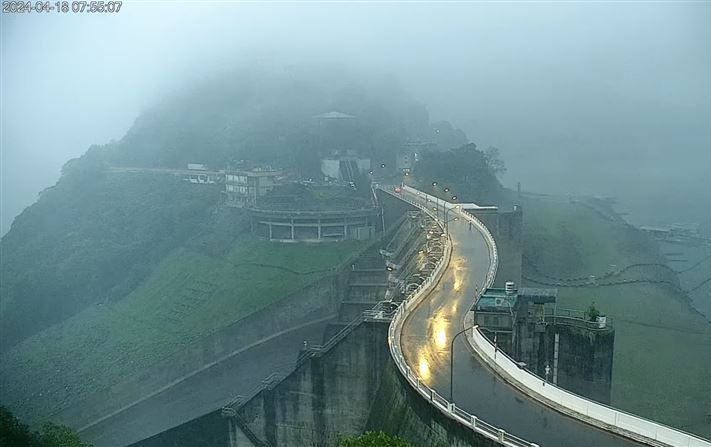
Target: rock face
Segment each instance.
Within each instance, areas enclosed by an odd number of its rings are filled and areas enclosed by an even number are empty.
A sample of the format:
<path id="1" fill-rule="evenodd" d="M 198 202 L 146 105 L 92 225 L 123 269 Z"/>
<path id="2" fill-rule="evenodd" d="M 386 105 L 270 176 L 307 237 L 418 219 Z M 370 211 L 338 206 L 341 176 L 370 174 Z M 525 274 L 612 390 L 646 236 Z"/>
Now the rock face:
<path id="1" fill-rule="evenodd" d="M 330 349 L 304 360 L 295 371 L 276 385 L 268 386 L 234 411 L 218 410 L 134 445 L 140 447 L 229 445 L 238 446 L 287 446 L 300 445 L 333 447 L 340 437 L 360 433 L 367 430 L 381 430 L 400 436 L 417 445 L 437 446 L 491 446 L 495 444 L 451 420 L 430 405 L 403 380 L 390 356 L 387 340 L 388 324 L 365 322 L 356 327 L 344 338 Z"/>

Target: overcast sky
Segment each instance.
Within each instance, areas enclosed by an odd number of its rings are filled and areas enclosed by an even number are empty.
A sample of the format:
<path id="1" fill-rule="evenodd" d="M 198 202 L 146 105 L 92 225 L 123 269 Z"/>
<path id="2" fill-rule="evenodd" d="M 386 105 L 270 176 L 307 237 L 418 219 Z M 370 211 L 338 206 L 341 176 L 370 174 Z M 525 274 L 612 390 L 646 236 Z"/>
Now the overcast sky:
<path id="1" fill-rule="evenodd" d="M 711 207 L 711 6 L 711 2 L 627 3 L 354 3 L 125 2 L 119 14 L 2 14 L 2 120 L 0 182 L 1 235 L 7 231 L 14 216 L 36 199 L 37 192 L 57 181 L 62 163 L 83 153 L 89 145 L 121 138 L 141 110 L 162 96 L 214 70 L 271 60 L 288 62 L 334 60 L 362 68 L 395 74 L 414 97 L 428 105 L 432 120 L 446 119 L 464 130 L 479 146 L 498 145 L 509 168 L 505 183 L 523 182 L 524 189 L 619 196 L 643 220 L 655 219 L 649 208 L 660 201 L 679 209 Z M 698 219 L 698 209 L 687 218 Z"/>

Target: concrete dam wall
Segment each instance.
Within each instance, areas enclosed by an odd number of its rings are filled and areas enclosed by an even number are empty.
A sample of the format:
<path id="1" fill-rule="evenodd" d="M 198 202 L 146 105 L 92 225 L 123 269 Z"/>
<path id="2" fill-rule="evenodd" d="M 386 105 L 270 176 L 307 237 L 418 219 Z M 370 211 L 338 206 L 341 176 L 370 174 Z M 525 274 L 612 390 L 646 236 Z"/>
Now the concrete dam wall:
<path id="1" fill-rule="evenodd" d="M 497 445 L 465 428 L 432 407 L 403 380 L 390 356 L 387 339 L 388 324 L 384 322 L 364 322 L 329 350 L 306 359 L 295 371 L 280 382 L 267 387 L 233 411 L 218 410 L 133 445 L 137 447 L 266 446 L 335 446 L 341 437 L 361 433 L 367 430 L 382 430 L 402 437 L 416 445 L 437 447 L 454 446 L 492 446 Z"/>
<path id="2" fill-rule="evenodd" d="M 57 419 L 66 424 L 79 427 L 90 422 L 94 419 L 117 409 L 219 359 L 240 347 L 248 346 L 276 333 L 283 332 L 317 320 L 334 318 L 346 287 L 348 271 L 326 277 L 285 298 L 218 331 L 200 339 L 129 380 L 118 384 L 62 412 Z"/>

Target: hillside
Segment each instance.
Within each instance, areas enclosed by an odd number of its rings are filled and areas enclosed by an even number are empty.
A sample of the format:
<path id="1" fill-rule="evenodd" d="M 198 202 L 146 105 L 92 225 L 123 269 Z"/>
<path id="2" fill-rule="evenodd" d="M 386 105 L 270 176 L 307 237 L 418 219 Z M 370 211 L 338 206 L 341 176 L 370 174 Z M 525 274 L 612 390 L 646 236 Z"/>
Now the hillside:
<path id="1" fill-rule="evenodd" d="M 247 69 L 207 77 L 144 111 L 121 140 L 91 147 L 82 157 L 67 162 L 58 183 L 41 194 L 37 202 L 20 214 L 0 243 L 0 352 L 94 304 L 113 302 L 127 296 L 147 278 L 167 255 L 195 238 L 219 239 L 217 246 L 228 246 L 245 227 L 236 211 L 229 217 L 218 211 L 222 197 L 218 185 L 189 185 L 176 177 L 107 173 L 107 168 L 113 166 L 185 168 L 187 163 L 203 163 L 214 169 L 223 169 L 239 161 L 283 167 L 297 176 L 321 176 L 319 157 L 338 151 L 347 151 L 390 163 L 406 141 L 432 140 L 443 150 L 467 137 L 447 123 L 430 124 L 426 108 L 406 95 L 392 78 L 352 73 L 337 67 L 289 67 L 275 71 Z M 315 117 L 334 110 L 354 117 L 348 127 L 330 127 Z M 232 225 L 217 221 L 234 219 Z"/>
<path id="2" fill-rule="evenodd" d="M 60 180 L 18 216 L 0 244 L 0 401 L 32 424 L 130 387 L 130 379 L 163 364 L 204 339 L 332 274 L 367 246 L 367 242 L 349 241 L 315 245 L 279 245 L 253 239 L 245 211 L 225 206 L 224 184 L 192 184 L 163 168 L 185 169 L 188 163 L 201 163 L 217 171 L 241 164 L 279 167 L 293 179 L 320 177 L 320 158 L 337 153 L 369 158 L 392 169 L 398 151 L 412 141 L 424 141 L 436 151 L 466 143 L 466 136 L 447 122 L 430 124 L 426 108 L 406 95 L 392 78 L 350 73 L 342 68 L 291 67 L 276 71 L 246 69 L 212 76 L 187 87 L 143 112 L 122 139 L 90 147 L 84 155 L 65 164 Z M 369 180 L 363 172 L 353 186 L 304 188 L 297 185 L 274 192 L 264 206 L 282 206 L 285 198 L 299 208 L 370 206 Z M 333 115 L 347 117 L 347 124 L 325 121 Z M 123 167 L 156 169 L 110 169 Z"/>
<path id="3" fill-rule="evenodd" d="M 34 422 L 64 408 L 75 405 L 94 393 L 106 389 L 170 356 L 199 338 L 219 330 L 281 299 L 322 277 L 330 274 L 366 246 L 366 242 L 350 241 L 334 244 L 303 246 L 292 244 L 271 244 L 245 235 L 237 238 L 220 253 L 204 248 L 210 246 L 193 241 L 172 251 L 157 264 L 147 279 L 122 300 L 90 306 L 73 316 L 24 340 L 3 355 L 0 370 L 0 387 L 3 391 L 3 402 L 24 418 Z M 39 396 L 32 392 L 37 389 L 43 390 Z"/>
<path id="4" fill-rule="evenodd" d="M 172 250 L 206 229 L 206 225 L 219 200 L 219 192 L 215 187 L 195 188 L 174 177 L 108 174 L 97 170 L 78 171 L 68 170 L 57 185 L 44 191 L 37 202 L 18 216 L 11 229 L 1 242 L 0 281 L 0 345 L 3 350 L 24 338 L 79 311 L 90 304 L 111 302 L 128 294 L 149 275 L 156 264 Z"/>

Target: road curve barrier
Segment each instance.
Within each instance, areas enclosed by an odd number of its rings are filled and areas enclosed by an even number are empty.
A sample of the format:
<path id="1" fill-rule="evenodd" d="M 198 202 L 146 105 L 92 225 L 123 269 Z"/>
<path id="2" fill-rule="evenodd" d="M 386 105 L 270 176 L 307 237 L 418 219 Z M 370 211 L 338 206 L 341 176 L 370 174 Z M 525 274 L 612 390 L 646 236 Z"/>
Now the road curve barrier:
<path id="1" fill-rule="evenodd" d="M 452 247 L 450 236 L 446 233 L 446 243 L 443 255 L 438 261 L 429 277 L 405 298 L 402 304 L 398 307 L 390 324 L 388 338 L 391 355 L 401 373 L 415 390 L 443 414 L 485 437 L 508 447 L 539 447 L 538 445 L 515 436 L 500 428 L 486 422 L 458 407 L 425 384 L 415 371 L 406 363 L 401 346 L 401 333 L 404 322 L 411 312 L 431 291 L 441 278 L 449 263 Z M 422 210 L 435 220 L 444 231 L 442 223 L 433 215 L 432 211 L 404 195 L 403 190 L 411 194 L 423 196 L 433 201 L 438 200 L 440 204 L 447 204 L 451 210 L 456 206 L 407 186 L 398 186 L 398 193 L 395 186 L 377 186 L 383 191 Z M 485 286 L 489 287 L 493 282 L 498 264 L 495 244 L 488 230 L 473 216 L 455 209 L 458 214 L 470 220 L 485 236 L 489 236 L 492 244 L 488 244 L 491 263 L 488 273 Z"/>
<path id="2" fill-rule="evenodd" d="M 589 424 L 651 446 L 668 447 L 711 447 L 711 441 L 588 399 L 549 383 L 519 366 L 517 362 L 495 347 L 478 328 L 466 331 L 466 338 L 474 350 L 484 362 L 505 380 L 525 394 L 559 412 L 566 414 Z M 496 244 L 492 235 L 481 222 L 469 213 L 464 212 L 465 217 L 482 233 L 488 245 L 492 263 L 484 290 L 492 284 L 498 263 L 496 252 Z M 469 312 L 465 320 L 465 327 L 473 325 L 473 313 Z"/>

